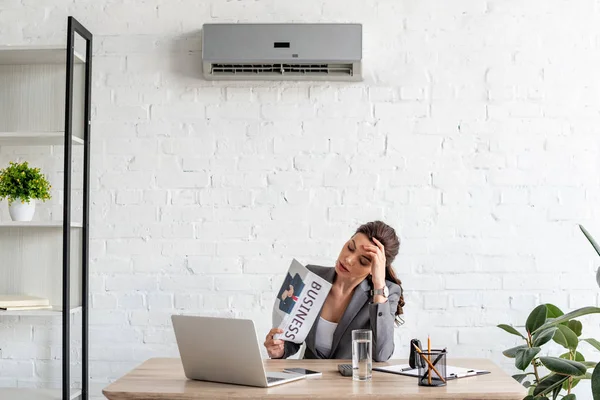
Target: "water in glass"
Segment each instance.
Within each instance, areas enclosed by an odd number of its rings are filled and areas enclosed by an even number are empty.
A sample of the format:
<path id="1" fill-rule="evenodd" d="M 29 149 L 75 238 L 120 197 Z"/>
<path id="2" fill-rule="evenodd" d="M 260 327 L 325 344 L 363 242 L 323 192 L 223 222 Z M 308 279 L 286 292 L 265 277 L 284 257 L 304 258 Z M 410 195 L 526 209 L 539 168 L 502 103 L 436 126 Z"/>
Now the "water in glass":
<path id="1" fill-rule="evenodd" d="M 355 339 L 353 342 L 353 380 L 357 380 L 362 381 L 371 379 L 372 371 L 372 343 L 371 339 Z"/>

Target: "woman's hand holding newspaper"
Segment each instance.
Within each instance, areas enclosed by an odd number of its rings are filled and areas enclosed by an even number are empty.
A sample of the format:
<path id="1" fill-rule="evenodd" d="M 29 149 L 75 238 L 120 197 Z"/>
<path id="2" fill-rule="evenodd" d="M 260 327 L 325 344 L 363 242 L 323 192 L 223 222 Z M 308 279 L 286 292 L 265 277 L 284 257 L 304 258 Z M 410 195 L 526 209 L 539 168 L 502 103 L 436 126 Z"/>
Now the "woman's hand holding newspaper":
<path id="1" fill-rule="evenodd" d="M 269 331 L 266 337 L 264 344 L 267 350 L 268 354 L 270 358 L 282 358 L 284 354 L 284 341 L 282 340 L 274 339 L 274 335 L 277 334 L 283 333 L 283 330 L 278 328 L 274 328 Z"/>

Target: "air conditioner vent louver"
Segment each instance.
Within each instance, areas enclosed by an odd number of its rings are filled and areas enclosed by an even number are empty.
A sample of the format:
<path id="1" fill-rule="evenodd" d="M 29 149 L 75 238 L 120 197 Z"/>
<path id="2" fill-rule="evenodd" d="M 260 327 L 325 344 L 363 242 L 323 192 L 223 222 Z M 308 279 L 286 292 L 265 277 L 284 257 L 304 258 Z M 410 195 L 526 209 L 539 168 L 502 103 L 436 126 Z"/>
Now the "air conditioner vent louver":
<path id="1" fill-rule="evenodd" d="M 204 78 L 208 80 L 266 80 L 283 81 L 287 80 L 310 81 L 362 81 L 362 24 L 332 23 L 251 24 L 239 23 L 211 24 L 203 24 L 202 43 L 202 66 Z"/>
<path id="2" fill-rule="evenodd" d="M 211 75 L 281 75 L 292 74 L 312 76 L 313 75 L 338 75 L 353 76 L 353 64 L 283 64 L 275 63 L 269 64 L 259 63 L 246 63 L 244 64 L 212 64 L 211 69 Z"/>

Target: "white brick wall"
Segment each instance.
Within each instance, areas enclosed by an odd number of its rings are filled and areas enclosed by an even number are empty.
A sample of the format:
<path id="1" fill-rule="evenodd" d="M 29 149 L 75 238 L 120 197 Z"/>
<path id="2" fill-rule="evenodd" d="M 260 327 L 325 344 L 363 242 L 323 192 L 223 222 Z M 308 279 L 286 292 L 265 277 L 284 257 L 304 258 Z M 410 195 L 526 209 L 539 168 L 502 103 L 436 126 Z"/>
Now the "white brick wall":
<path id="1" fill-rule="evenodd" d="M 515 341 L 493 327 L 499 323 L 523 324 L 529 310 L 539 302 L 553 302 L 564 309 L 598 304 L 597 290 L 591 277 L 599 262 L 575 225 L 581 222 L 600 237 L 598 197 L 600 144 L 599 11 L 596 0 L 550 1 L 463 0 L 446 3 L 430 0 L 307 0 L 299 2 L 268 0 L 153 1 L 18 0 L 0 2 L 0 44 L 53 43 L 64 41 L 66 15 L 73 15 L 94 33 L 92 248 L 91 380 L 94 398 L 100 398 L 100 389 L 148 357 L 177 355 L 168 315 L 177 311 L 254 318 L 262 337 L 270 327 L 271 296 L 292 256 L 306 263 L 332 264 L 342 244 L 361 222 L 380 217 L 398 229 L 404 244 L 395 266 L 406 290 L 406 325 L 396 332 L 396 357 L 406 357 L 409 338 L 431 334 L 434 342 L 448 346 L 452 355 L 489 357 L 513 371 L 500 352 Z M 364 81 L 360 83 L 206 82 L 200 78 L 200 30 L 203 22 L 360 22 L 364 24 Z M 48 357 L 45 341 L 34 334 L 49 323 L 0 319 L 0 385 L 51 379 L 54 357 Z M 48 151 L 0 148 L 1 165 L 18 156 L 47 162 Z M 40 211 L 48 218 L 61 209 L 50 205 Z M 585 336 L 600 333 L 592 322 Z M 7 219 L 6 205 L 0 215 Z"/>

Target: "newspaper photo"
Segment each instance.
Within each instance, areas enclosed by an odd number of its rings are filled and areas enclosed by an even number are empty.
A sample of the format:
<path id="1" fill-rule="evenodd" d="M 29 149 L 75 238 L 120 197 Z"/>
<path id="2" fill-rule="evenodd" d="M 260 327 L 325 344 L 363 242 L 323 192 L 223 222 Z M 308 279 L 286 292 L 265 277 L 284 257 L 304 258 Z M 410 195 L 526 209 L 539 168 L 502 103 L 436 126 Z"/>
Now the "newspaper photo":
<path id="1" fill-rule="evenodd" d="M 284 333 L 275 335 L 275 338 L 297 343 L 303 343 L 324 304 L 332 284 L 310 271 L 298 261 L 293 259 L 287 274 L 278 292 L 273 309 L 273 326 L 282 329 Z"/>

